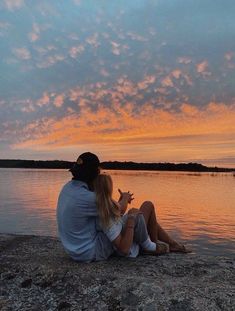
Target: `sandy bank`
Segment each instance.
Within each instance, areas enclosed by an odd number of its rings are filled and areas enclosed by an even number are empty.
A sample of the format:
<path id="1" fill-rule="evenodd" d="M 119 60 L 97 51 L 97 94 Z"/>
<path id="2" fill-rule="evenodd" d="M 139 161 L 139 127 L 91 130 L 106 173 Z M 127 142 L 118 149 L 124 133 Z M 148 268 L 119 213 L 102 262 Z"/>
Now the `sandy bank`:
<path id="1" fill-rule="evenodd" d="M 28 236 L 0 235 L 0 310 L 4 311 L 9 310 L 43 310 L 155 310 L 185 311 L 198 310 L 235 310 L 235 259 L 228 258 L 201 256 L 193 254 L 188 255 L 176 254 L 171 254 L 157 257 L 143 256 L 133 260 L 129 259 L 112 258 L 108 261 L 88 264 L 77 263 L 70 260 L 63 250 L 59 241 L 55 238 Z"/>

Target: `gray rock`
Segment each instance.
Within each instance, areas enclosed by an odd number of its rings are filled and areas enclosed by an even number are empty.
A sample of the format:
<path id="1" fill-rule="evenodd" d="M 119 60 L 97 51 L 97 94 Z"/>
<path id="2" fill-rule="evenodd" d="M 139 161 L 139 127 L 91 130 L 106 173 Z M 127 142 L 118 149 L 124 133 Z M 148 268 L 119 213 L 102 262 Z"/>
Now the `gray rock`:
<path id="1" fill-rule="evenodd" d="M 135 259 L 118 258 L 113 257 L 107 261 L 87 264 L 75 262 L 66 255 L 60 243 L 56 238 L 29 236 L 0 235 L 0 243 L 1 247 L 0 256 L 0 307 L 1 311 L 48 310 L 122 310 L 173 311 L 214 310 L 235 311 L 235 258 L 210 257 L 193 254 L 170 254 L 158 257 L 150 256 L 140 256 Z"/>

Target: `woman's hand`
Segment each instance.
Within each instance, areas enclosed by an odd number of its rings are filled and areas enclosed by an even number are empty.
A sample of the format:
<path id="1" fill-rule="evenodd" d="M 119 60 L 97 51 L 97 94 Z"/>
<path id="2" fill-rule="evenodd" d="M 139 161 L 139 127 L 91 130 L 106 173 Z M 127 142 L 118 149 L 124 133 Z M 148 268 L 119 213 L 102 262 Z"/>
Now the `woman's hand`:
<path id="1" fill-rule="evenodd" d="M 126 192 L 122 192 L 119 188 L 118 190 L 120 195 L 119 201 L 123 201 L 122 200 L 130 204 L 134 198 L 133 197 L 133 193 L 130 193 L 130 191 Z"/>

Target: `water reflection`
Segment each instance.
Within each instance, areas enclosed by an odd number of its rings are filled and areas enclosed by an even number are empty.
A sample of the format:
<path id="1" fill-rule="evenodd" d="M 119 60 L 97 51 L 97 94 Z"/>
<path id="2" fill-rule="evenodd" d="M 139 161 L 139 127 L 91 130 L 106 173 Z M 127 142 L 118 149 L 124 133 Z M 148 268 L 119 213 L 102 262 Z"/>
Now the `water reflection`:
<path id="1" fill-rule="evenodd" d="M 1 193 L 0 212 L 1 214 L 0 231 L 8 233 L 23 233 L 47 235 L 56 235 L 55 211 L 58 194 L 63 183 L 70 178 L 70 177 L 67 171 L 56 170 L 50 171 L 46 170 L 12 169 L 2 169 L 1 172 L 0 185 Z"/>
<path id="2" fill-rule="evenodd" d="M 162 225 L 177 238 L 185 241 L 197 251 L 203 251 L 203 253 L 223 254 L 226 253 L 235 254 L 235 215 L 234 211 L 235 195 L 234 187 L 235 183 L 233 174 L 216 173 L 211 176 L 211 174 L 205 173 L 146 172 L 116 172 L 112 173 L 114 183 L 125 190 L 132 190 L 135 194 L 135 199 L 132 203 L 134 207 L 139 207 L 142 202 L 147 199 L 153 201 L 156 207 L 158 218 Z"/>
<path id="3" fill-rule="evenodd" d="M 206 254 L 231 255 L 235 253 L 235 216 L 234 212 L 235 194 L 234 188 L 235 180 L 233 174 L 220 174 L 192 173 L 158 172 L 114 171 L 109 171 L 114 181 L 116 199 L 118 195 L 118 187 L 125 191 L 129 190 L 135 193 L 135 198 L 130 207 L 139 207 L 144 200 L 151 200 L 155 205 L 158 218 L 161 224 L 176 238 L 183 240 L 197 252 L 202 252 Z M 70 172 L 61 170 L 39 170 L 17 169 L 0 169 L 0 193 L 1 197 L 0 204 L 0 232 L 9 233 L 19 233 L 49 235 L 56 235 L 55 212 L 58 194 L 63 184 L 70 179 Z"/>

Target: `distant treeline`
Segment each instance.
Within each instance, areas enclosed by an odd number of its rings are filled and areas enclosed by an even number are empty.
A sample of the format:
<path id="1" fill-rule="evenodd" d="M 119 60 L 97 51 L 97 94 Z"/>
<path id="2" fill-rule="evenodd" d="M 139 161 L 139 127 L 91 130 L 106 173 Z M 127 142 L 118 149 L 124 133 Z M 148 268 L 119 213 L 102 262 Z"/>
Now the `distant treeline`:
<path id="1" fill-rule="evenodd" d="M 51 160 L 44 161 L 38 160 L 40 161 L 32 160 L 11 160 L 5 159 L 7 160 L 0 159 L 0 167 L 3 168 L 32 168 L 51 169 L 69 169 L 72 167 L 73 163 L 74 162 L 65 161 L 55 160 L 49 161 Z"/>
<path id="2" fill-rule="evenodd" d="M 175 171 L 181 171 L 204 172 L 234 172 L 235 168 L 233 169 L 228 168 L 208 167 L 201 164 L 195 163 L 181 163 L 177 164 L 173 163 L 145 163 L 127 162 L 111 161 L 106 162 L 102 162 L 100 166 L 104 169 L 121 170 L 144 170 Z M 49 169 L 69 169 L 73 166 L 74 162 L 57 160 L 49 161 L 22 160 L 18 160 L 0 159 L 0 168 L 26 168 Z"/>
<path id="3" fill-rule="evenodd" d="M 106 169 L 131 170 L 146 170 L 173 171 L 183 171 L 204 172 L 231 172 L 235 171 L 235 169 L 224 168 L 212 167 L 208 167 L 201 164 L 195 163 L 181 163 L 177 164 L 173 163 L 146 163 L 126 162 L 122 162 L 115 161 L 111 162 L 104 162 L 102 163 L 102 167 Z"/>

